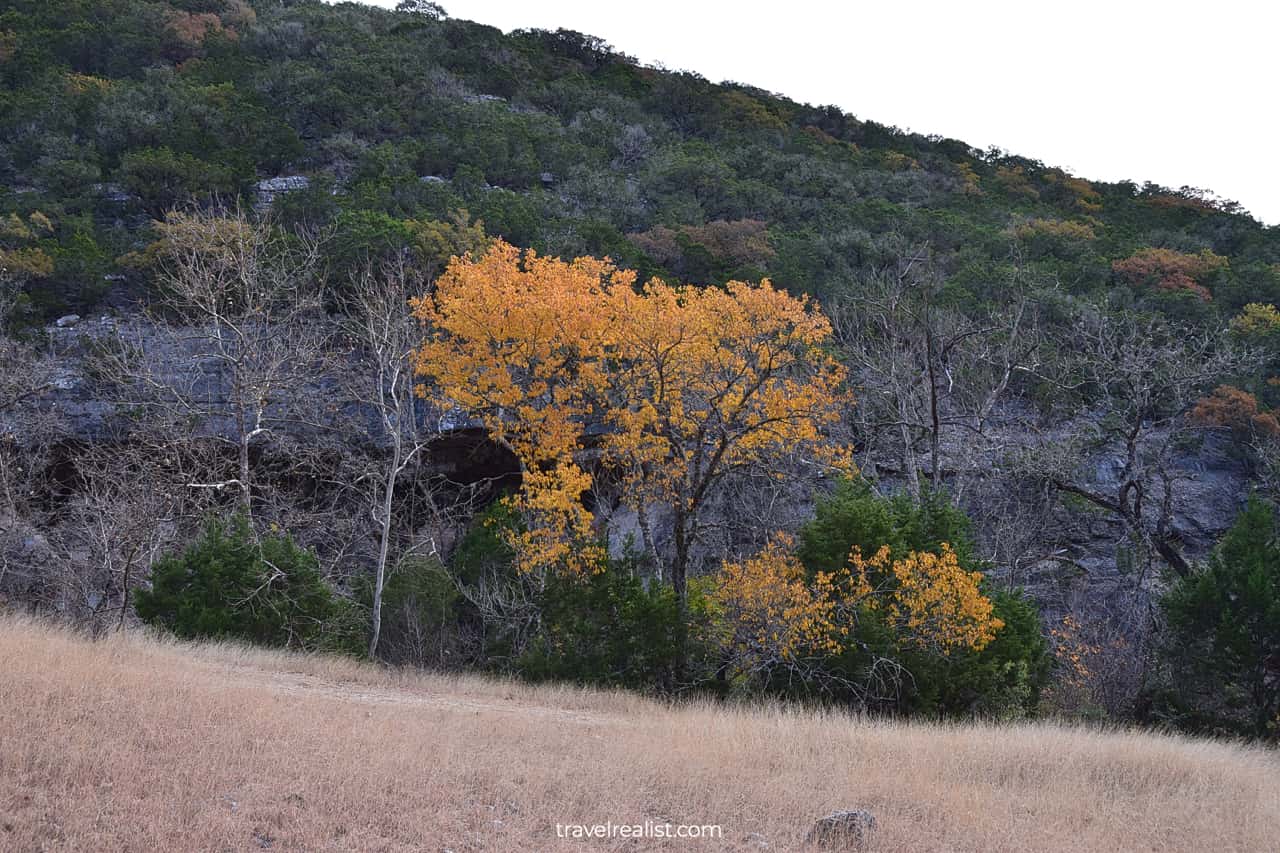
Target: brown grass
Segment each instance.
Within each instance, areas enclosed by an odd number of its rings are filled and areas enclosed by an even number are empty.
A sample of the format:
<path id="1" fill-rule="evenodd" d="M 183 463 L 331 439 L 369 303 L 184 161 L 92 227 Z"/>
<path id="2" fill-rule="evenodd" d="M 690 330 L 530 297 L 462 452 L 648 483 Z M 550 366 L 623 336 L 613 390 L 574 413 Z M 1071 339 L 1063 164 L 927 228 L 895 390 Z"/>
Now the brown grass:
<path id="1" fill-rule="evenodd" d="M 815 817 L 839 808 L 867 808 L 879 818 L 874 850 L 1266 851 L 1280 849 L 1280 756 L 1264 748 L 1122 731 L 1103 732 L 1052 724 L 948 726 L 873 722 L 841 714 L 718 705 L 671 706 L 624 694 L 385 670 L 344 660 L 213 645 L 192 646 L 126 634 L 95 642 L 16 616 L 0 619 L 0 850 L 544 850 L 750 849 L 795 850 Z M 555 823 L 663 822 L 722 825 L 720 841 L 575 841 L 556 838 Z"/>

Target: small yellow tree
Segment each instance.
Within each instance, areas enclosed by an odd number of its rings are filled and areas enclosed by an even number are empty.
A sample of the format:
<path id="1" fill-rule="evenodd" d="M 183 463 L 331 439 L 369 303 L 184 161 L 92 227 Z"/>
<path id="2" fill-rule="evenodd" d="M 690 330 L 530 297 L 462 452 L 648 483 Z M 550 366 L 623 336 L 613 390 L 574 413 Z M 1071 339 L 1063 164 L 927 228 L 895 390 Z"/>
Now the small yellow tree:
<path id="1" fill-rule="evenodd" d="M 850 626 L 842 620 L 844 599 L 837 593 L 836 584 L 850 579 L 848 572 L 834 574 L 820 573 L 810 582 L 802 565 L 793 552 L 793 541 L 785 535 L 776 535 L 758 555 L 739 561 L 726 561 L 721 568 L 710 597 L 730 643 L 738 674 L 749 675 L 808 656 L 838 653 L 842 637 L 848 637 Z"/>
<path id="2" fill-rule="evenodd" d="M 413 304 L 428 333 L 416 356 L 416 371 L 451 404 L 483 420 L 493 436 L 511 447 L 525 469 L 521 491 L 514 500 L 528 524 L 516 545 L 522 567 L 533 571 L 562 566 L 580 570 L 597 563 L 591 515 L 580 498 L 596 481 L 578 462 L 590 431 L 600 466 L 622 477 L 621 499 L 638 513 L 648 552 L 683 602 L 690 559 L 703 526 L 703 510 L 719 484 L 731 473 L 746 468 L 770 470 L 779 456 L 800 453 L 816 464 L 847 466 L 847 454 L 829 445 L 823 433 L 837 422 L 849 399 L 843 391 L 844 371 L 827 349 L 832 329 L 824 316 L 805 299 L 796 299 L 768 283 L 729 282 L 724 288 L 673 286 L 655 279 L 639 287 L 634 273 L 590 257 L 567 262 L 538 256 L 497 241 L 484 255 L 454 258 L 431 293 Z M 649 532 L 646 515 L 654 505 L 669 507 L 674 520 L 671 547 L 661 555 Z"/>
<path id="3" fill-rule="evenodd" d="M 993 604 L 980 590 L 982 573 L 964 570 L 951 546 L 943 542 L 938 552 L 911 552 L 901 559 L 892 560 L 888 547 L 882 547 L 871 558 L 864 558 L 857 548 L 851 553 L 849 568 L 854 576 L 855 595 L 864 600 L 869 609 L 881 612 L 904 642 L 946 655 L 958 649 L 982 650 L 991 642 L 1005 623 L 993 614 Z"/>
<path id="4" fill-rule="evenodd" d="M 887 545 L 867 559 L 855 547 L 846 565 L 836 572 L 818 572 L 810 579 L 792 551 L 790 540 L 778 536 L 755 557 L 722 565 L 711 596 L 729 637 L 736 673 L 749 676 L 780 666 L 795 666 L 799 660 L 837 653 L 856 630 L 863 613 L 876 613 L 902 645 L 947 656 L 958 650 L 979 651 L 988 646 L 1005 623 L 994 615 L 993 603 L 980 591 L 981 573 L 964 570 L 952 548 L 944 542 L 937 552 L 911 552 L 894 560 Z"/>

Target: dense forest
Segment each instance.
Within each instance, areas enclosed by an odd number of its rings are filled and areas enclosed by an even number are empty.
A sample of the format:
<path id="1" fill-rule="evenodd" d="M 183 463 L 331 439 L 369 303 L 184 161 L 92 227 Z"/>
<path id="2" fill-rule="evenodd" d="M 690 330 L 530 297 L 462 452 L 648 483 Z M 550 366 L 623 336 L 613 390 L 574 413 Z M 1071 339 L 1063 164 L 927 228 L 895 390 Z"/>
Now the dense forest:
<path id="1" fill-rule="evenodd" d="M 998 149 L 898 129 L 745 85 L 643 65 L 598 39 L 567 29 L 504 33 L 410 0 L 394 11 L 320 0 L 11 0 L 0 13 L 0 599 L 103 626 L 138 617 L 192 635 L 360 651 L 391 661 L 672 690 L 825 698 L 896 713 L 1102 715 L 1264 736 L 1280 733 L 1280 234 L 1207 190 L 1098 182 Z M 638 319 L 652 309 L 709 341 L 675 373 L 687 395 L 677 406 L 655 390 L 645 350 L 619 341 L 663 338 Z M 529 346 L 543 324 L 583 324 L 546 339 L 549 361 L 478 352 L 471 320 L 481 315 Z M 731 360 L 756 377 L 759 412 L 708 378 Z M 477 389 L 498 371 L 531 378 L 489 414 Z M 711 459 L 697 411 L 742 442 Z M 848 463 L 818 470 L 819 445 L 847 447 Z M 786 371 L 758 361 L 761 346 L 787 353 Z M 727 395 L 743 404 L 737 422 L 718 407 Z M 749 440 L 762 418 L 789 425 Z"/>

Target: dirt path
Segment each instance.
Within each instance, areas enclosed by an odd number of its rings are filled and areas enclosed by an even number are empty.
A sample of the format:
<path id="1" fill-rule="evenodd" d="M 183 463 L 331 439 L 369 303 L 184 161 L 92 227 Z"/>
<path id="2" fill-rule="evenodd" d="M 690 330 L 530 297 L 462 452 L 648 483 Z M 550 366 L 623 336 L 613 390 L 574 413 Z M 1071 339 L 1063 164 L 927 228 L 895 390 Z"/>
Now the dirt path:
<path id="1" fill-rule="evenodd" d="M 336 700 L 369 704 L 427 708 L 449 712 L 496 713 L 586 725 L 610 725 L 623 723 L 622 717 L 592 712 L 566 709 L 530 703 L 512 695 L 503 699 L 483 698 L 447 693 L 430 693 L 403 687 L 384 687 L 353 682 L 335 681 L 304 673 L 265 670 L 249 665 L 214 665 L 224 672 L 227 685 L 256 689 L 265 689 L 284 695 L 332 698 Z"/>

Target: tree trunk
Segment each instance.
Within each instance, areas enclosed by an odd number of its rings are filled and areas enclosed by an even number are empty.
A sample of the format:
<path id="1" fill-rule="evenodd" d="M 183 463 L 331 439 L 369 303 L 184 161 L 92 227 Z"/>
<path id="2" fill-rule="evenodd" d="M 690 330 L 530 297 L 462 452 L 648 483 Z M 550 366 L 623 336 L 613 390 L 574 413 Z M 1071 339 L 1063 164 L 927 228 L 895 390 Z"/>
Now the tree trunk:
<path id="1" fill-rule="evenodd" d="M 251 502 L 250 469 L 249 438 L 242 432 L 238 450 L 238 472 L 240 492 L 240 504 L 246 516 L 251 517 L 252 511 Z"/>
<path id="2" fill-rule="evenodd" d="M 402 445 L 398 436 L 393 442 L 393 452 L 384 487 L 384 496 L 382 508 L 380 549 L 376 569 L 372 608 L 372 626 L 368 654 L 371 659 L 375 659 L 380 636 L 382 603 L 392 526 L 392 512 L 395 483 L 401 465 Z"/>

